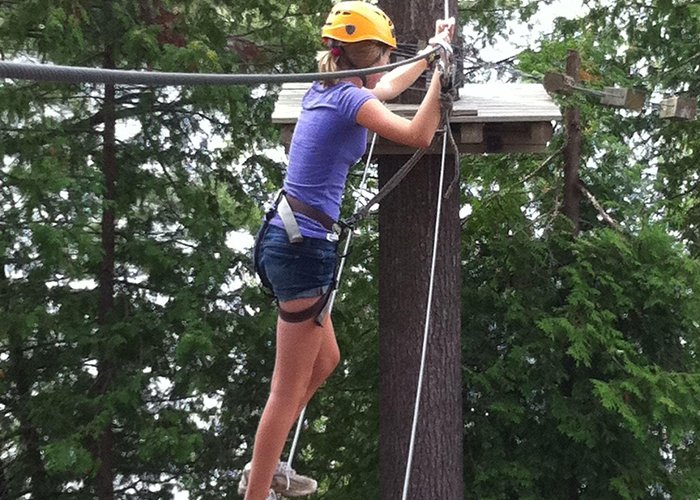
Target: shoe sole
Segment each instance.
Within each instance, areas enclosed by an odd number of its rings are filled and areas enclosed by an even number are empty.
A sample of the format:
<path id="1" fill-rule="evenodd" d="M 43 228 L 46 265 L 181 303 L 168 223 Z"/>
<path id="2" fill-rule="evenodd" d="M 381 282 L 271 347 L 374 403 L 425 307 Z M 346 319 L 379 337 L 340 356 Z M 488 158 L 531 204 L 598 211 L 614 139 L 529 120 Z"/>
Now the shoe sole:
<path id="1" fill-rule="evenodd" d="M 286 497 L 295 497 L 311 495 L 316 492 L 318 487 L 316 482 L 312 480 L 313 484 L 304 486 L 300 484 L 295 484 L 294 478 L 290 482 L 291 484 L 289 489 L 287 489 L 288 482 L 286 476 L 278 474 L 275 474 L 270 487 L 273 491 Z M 238 494 L 244 496 L 247 489 L 247 477 L 244 475 L 238 485 Z"/>
<path id="2" fill-rule="evenodd" d="M 287 489 L 287 479 L 283 476 L 277 475 L 273 477 L 273 481 L 271 487 L 276 493 L 281 494 L 286 497 L 291 497 L 306 496 L 315 493 L 317 489 L 317 484 L 305 486 L 299 485 L 295 485 L 293 480 L 291 481 L 291 485 L 289 489 Z"/>

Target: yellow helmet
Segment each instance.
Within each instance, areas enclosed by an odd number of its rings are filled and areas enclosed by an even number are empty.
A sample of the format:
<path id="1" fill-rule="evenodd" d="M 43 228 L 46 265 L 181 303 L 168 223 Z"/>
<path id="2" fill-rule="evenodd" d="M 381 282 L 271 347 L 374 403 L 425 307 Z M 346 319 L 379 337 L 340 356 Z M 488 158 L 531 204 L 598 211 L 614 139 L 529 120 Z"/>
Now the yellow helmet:
<path id="1" fill-rule="evenodd" d="M 336 40 L 342 42 L 351 43 L 366 40 L 377 40 L 395 49 L 397 48 L 393 22 L 389 18 L 381 9 L 369 3 L 361 1 L 344 1 L 334 5 L 322 29 L 322 37 Z"/>

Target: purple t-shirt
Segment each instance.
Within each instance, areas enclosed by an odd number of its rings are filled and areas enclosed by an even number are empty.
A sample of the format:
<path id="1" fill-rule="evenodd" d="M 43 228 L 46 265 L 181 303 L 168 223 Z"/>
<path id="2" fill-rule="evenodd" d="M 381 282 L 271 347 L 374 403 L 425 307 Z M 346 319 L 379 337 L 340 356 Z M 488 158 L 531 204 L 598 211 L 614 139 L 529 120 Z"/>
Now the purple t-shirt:
<path id="1" fill-rule="evenodd" d="M 283 187 L 290 195 L 322 211 L 335 220 L 339 218 L 341 202 L 349 169 L 365 152 L 367 141 L 367 129 L 357 124 L 356 117 L 358 110 L 367 100 L 375 98 L 373 94 L 348 82 L 341 82 L 328 88 L 315 81 L 303 98 L 301 112 L 293 134 L 289 152 L 289 163 Z M 303 236 L 326 239 L 328 234 L 321 224 L 301 214 L 295 214 Z M 284 227 L 277 216 L 270 223 L 280 227 Z"/>

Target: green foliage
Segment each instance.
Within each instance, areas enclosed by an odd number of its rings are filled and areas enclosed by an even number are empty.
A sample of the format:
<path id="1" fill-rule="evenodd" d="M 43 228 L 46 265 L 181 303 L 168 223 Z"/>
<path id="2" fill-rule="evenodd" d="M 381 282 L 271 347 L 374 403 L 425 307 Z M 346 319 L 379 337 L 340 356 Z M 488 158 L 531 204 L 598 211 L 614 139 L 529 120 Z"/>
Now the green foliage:
<path id="1" fill-rule="evenodd" d="M 281 166 L 257 152 L 273 145 L 278 133 L 269 125 L 275 88 L 116 88 L 117 172 L 115 199 L 106 199 L 103 174 L 103 88 L 86 85 L 68 86 L 5 81 L 0 88 L 0 153 L 2 157 L 2 254 L 0 360 L 2 379 L 0 467 L 5 476 L 0 495 L 52 498 L 69 493 L 73 498 L 94 498 L 98 466 L 93 446 L 108 427 L 114 436 L 112 455 L 115 490 L 124 498 L 171 498 L 174 483 L 204 497 L 220 498 L 232 489 L 233 479 L 226 471 L 242 468 L 269 380 L 273 319 L 269 301 L 254 288 L 247 250 L 228 246 L 232 234 L 250 234 L 259 223 L 261 202 L 280 180 Z M 24 0 L 0 4 L 0 43 L 4 56 L 80 66 L 211 72 L 310 70 L 317 39 L 310 28 L 321 23 L 314 1 L 291 6 L 277 2 L 136 2 L 129 0 L 96 4 Z M 102 214 L 107 209 L 115 210 L 115 253 L 113 307 L 100 306 L 100 274 L 104 262 Z"/>
<path id="2" fill-rule="evenodd" d="M 0 87 L 0 153 L 2 157 L 0 241 L 0 487 L 7 496 L 95 498 L 95 442 L 106 428 L 112 429 L 114 482 L 119 498 L 173 498 L 175 486 L 202 500 L 232 496 L 243 464 L 249 460 L 257 420 L 266 398 L 272 369 L 275 313 L 271 300 L 255 285 L 248 249 L 229 240 L 253 234 L 261 218 L 260 204 L 281 182 L 283 170 L 266 152 L 278 144 L 278 132 L 269 124 L 276 88 L 116 88 L 117 164 L 116 196 L 107 201 L 103 173 L 104 89 L 88 85 L 55 85 L 4 81 Z M 547 163 L 532 155 L 470 157 L 463 162 L 463 204 L 471 209 L 462 230 L 462 300 L 466 497 L 471 498 L 693 498 L 700 489 L 700 460 L 695 433 L 699 424 L 697 355 L 700 323 L 698 248 L 698 122 L 662 122 L 651 105 L 638 115 L 602 107 L 589 97 L 574 95 L 558 102 L 581 108 L 584 139 L 581 180 L 625 234 L 606 228 L 597 207 L 583 201 L 580 236 L 574 240 L 560 212 L 563 185 L 561 156 Z M 96 5 L 73 1 L 20 0 L 0 3 L 0 42 L 3 57 L 100 67 L 112 61 L 117 68 L 212 72 L 313 71 L 318 32 L 330 2 L 115 1 Z M 352 500 L 378 491 L 377 226 L 372 220 L 357 233 L 333 316 L 344 361 L 311 404 L 295 467 L 319 479 L 321 496 Z M 586 87 L 641 86 L 656 95 L 698 91 L 698 8 L 694 4 L 652 0 L 632 3 L 594 1 L 584 19 L 558 20 L 536 49 L 519 54 L 518 69 L 533 76 L 563 69 L 567 49 L 579 50 Z M 509 29 L 509 21 L 528 22 L 542 2 L 462 2 L 460 17 L 476 30 L 473 51 Z M 113 307 L 101 316 L 99 276 L 104 262 L 102 215 L 107 207 L 116 211 Z M 556 152 L 565 140 L 559 127 L 550 148 Z"/>
<path id="3" fill-rule="evenodd" d="M 475 498 L 657 498 L 696 493 L 698 448 L 693 444 L 698 412 L 696 402 L 688 399 L 697 389 L 698 277 L 692 209 L 696 192 L 689 188 L 697 171 L 693 166 L 693 123 L 662 123 L 651 106 L 638 116 L 599 106 L 595 99 L 577 95 L 560 99 L 561 104 L 580 107 L 584 140 L 581 179 L 611 217 L 629 231 L 623 235 L 601 227 L 600 210 L 583 202 L 580 223 L 584 232 L 577 241 L 570 241 L 568 224 L 560 224 L 561 175 L 549 165 L 537 167 L 519 159 L 472 161 L 465 181 L 471 195 L 464 199 L 474 210 L 466 221 L 463 319 L 467 420 L 467 492 Z M 647 1 L 636 5 L 592 1 L 590 14 L 581 20 L 559 20 L 556 30 L 542 41 L 540 50 L 521 53 L 518 68 L 529 75 L 562 70 L 568 49 L 576 49 L 582 57 L 582 84 L 595 90 L 607 86 L 640 86 L 652 91 L 672 91 L 679 86 L 675 78 L 689 68 L 676 61 L 690 61 L 697 50 L 684 44 L 688 34 L 699 32 L 684 14 L 685 7 Z M 684 87 L 693 89 L 698 77 L 686 73 Z M 512 266 L 515 255 L 522 265 Z"/>

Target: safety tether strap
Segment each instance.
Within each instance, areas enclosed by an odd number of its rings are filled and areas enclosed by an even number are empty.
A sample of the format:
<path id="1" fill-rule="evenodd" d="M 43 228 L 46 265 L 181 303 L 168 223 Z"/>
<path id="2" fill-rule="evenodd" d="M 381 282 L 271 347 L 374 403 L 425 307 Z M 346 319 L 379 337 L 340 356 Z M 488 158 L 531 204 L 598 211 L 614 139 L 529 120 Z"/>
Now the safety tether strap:
<path id="1" fill-rule="evenodd" d="M 286 311 L 278 303 L 278 313 L 280 318 L 286 322 L 295 323 L 303 322 L 313 318 L 317 318 L 326 305 L 332 292 L 332 287 L 328 287 L 330 288 L 321 296 L 317 300 L 314 304 L 309 307 L 297 312 Z"/>

